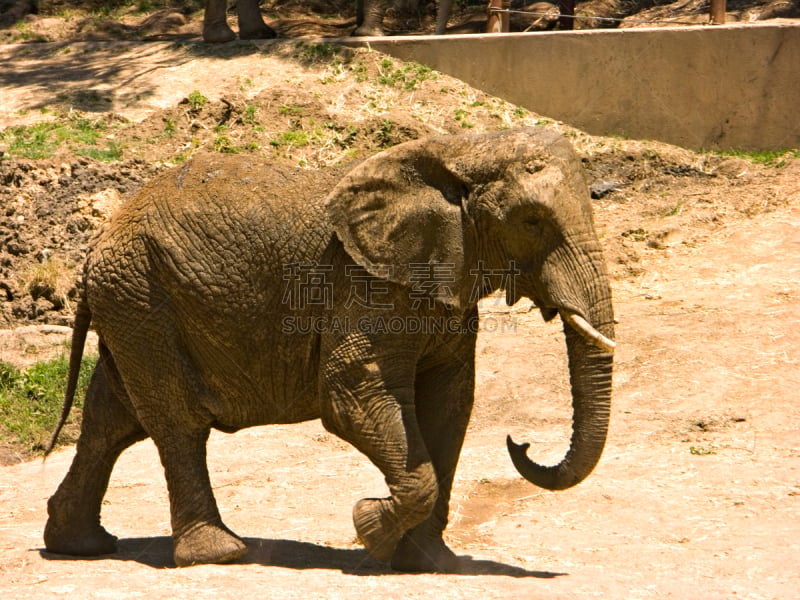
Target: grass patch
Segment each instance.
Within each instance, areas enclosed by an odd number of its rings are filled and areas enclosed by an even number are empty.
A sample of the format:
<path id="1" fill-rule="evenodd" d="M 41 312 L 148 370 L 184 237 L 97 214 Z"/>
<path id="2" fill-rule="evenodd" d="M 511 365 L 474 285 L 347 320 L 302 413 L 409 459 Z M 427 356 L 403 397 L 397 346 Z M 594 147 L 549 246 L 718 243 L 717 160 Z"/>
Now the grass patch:
<path id="1" fill-rule="evenodd" d="M 303 64 L 310 65 L 317 63 L 327 62 L 335 59 L 339 52 L 339 48 L 331 44 L 324 43 L 318 44 L 309 44 L 302 42 L 295 45 L 296 51 L 296 55 Z"/>
<path id="2" fill-rule="evenodd" d="M 292 130 L 290 131 L 282 132 L 270 140 L 270 144 L 276 148 L 286 147 L 295 148 L 300 148 L 308 146 L 312 142 L 312 138 L 316 137 L 314 132 L 311 134 L 303 130 Z"/>
<path id="3" fill-rule="evenodd" d="M 190 110 L 193 112 L 199 112 L 208 102 L 208 98 L 203 95 L 202 93 L 197 90 L 193 90 L 188 96 L 185 101 L 190 105 Z"/>
<path id="4" fill-rule="evenodd" d="M 472 128 L 476 125 L 468 120 L 469 115 L 468 111 L 462 108 L 459 108 L 454 110 L 455 120 L 460 123 L 462 128 Z"/>
<path id="5" fill-rule="evenodd" d="M 108 125 L 102 120 L 93 120 L 69 114 L 66 118 L 52 121 L 46 121 L 30 125 L 12 127 L 0 132 L 0 141 L 7 146 L 7 154 L 12 157 L 28 159 L 50 159 L 59 148 L 66 146 L 78 154 L 95 157 L 104 160 L 120 160 L 122 151 L 113 141 L 108 141 L 108 149 L 104 150 L 96 146 L 99 139 L 107 133 Z"/>
<path id="6" fill-rule="evenodd" d="M 23 272 L 21 278 L 22 286 L 34 299 L 43 297 L 52 302 L 57 309 L 62 308 L 67 305 L 70 291 L 74 281 L 74 269 L 69 268 L 59 257 L 48 256 L 42 261 L 32 265 Z"/>
<path id="7" fill-rule="evenodd" d="M 108 140 L 106 149 L 95 147 L 87 147 L 76 150 L 75 154 L 82 156 L 105 162 L 121 161 L 123 152 L 121 147 L 112 140 Z"/>
<path id="8" fill-rule="evenodd" d="M 792 150 L 758 151 L 749 152 L 737 150 L 723 151 L 713 152 L 720 156 L 725 156 L 745 159 L 761 165 L 773 167 L 783 167 L 788 159 L 793 159 L 800 158 L 800 150 L 796 149 Z"/>
<path id="9" fill-rule="evenodd" d="M 378 70 L 379 72 L 377 80 L 379 84 L 389 87 L 399 87 L 407 91 L 412 91 L 418 88 L 421 83 L 427 80 L 434 80 L 438 79 L 438 73 L 430 68 L 421 64 L 412 62 L 405 63 L 398 67 L 396 67 L 394 62 L 390 58 L 386 58 L 381 61 Z"/>
<path id="10" fill-rule="evenodd" d="M 8 363 L 0 360 L 0 441 L 20 447 L 26 453 L 35 453 L 43 448 L 53 431 L 61 412 L 69 364 L 67 356 L 35 364 L 23 371 Z M 82 407 L 85 393 L 96 361 L 96 357 L 83 357 L 78 388 L 75 399 L 74 407 Z M 79 412 L 75 410 L 67 423 L 75 422 Z M 68 436 L 62 436 L 62 444 L 74 441 Z"/>

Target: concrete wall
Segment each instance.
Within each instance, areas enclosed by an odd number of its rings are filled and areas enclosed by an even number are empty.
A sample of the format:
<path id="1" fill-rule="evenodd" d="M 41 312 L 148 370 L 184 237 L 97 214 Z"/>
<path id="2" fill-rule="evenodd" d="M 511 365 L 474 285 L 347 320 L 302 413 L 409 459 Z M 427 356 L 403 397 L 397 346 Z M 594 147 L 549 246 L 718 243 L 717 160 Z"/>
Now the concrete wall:
<path id="1" fill-rule="evenodd" d="M 405 60 L 417 61 L 539 114 L 565 122 L 593 134 L 622 136 L 639 139 L 655 139 L 694 149 L 729 149 L 758 150 L 800 148 L 800 22 L 778 21 L 773 23 L 708 27 L 604 30 L 519 34 L 369 38 L 370 47 Z"/>

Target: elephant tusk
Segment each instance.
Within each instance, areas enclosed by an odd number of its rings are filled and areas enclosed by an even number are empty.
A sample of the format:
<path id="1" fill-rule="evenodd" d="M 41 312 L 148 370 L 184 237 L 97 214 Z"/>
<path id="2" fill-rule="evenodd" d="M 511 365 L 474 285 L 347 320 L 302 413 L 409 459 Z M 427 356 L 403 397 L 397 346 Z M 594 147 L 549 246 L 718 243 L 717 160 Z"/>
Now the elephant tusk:
<path id="1" fill-rule="evenodd" d="M 598 331 L 582 317 L 575 313 L 562 311 L 561 314 L 565 321 L 589 343 L 606 352 L 613 353 L 616 347 L 616 343 L 605 336 Z"/>

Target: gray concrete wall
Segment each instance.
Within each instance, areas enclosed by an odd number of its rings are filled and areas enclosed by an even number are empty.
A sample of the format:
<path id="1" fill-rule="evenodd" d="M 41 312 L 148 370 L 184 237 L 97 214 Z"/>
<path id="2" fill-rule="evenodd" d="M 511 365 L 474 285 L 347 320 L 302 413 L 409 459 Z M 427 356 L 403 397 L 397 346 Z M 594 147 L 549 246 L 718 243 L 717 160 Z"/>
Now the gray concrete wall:
<path id="1" fill-rule="evenodd" d="M 604 30 L 518 34 L 369 38 L 370 47 L 405 60 L 417 61 L 539 114 L 565 122 L 593 134 L 655 139 L 694 149 L 774 150 L 800 147 L 800 23 L 794 20 L 764 24 L 678 28 Z"/>

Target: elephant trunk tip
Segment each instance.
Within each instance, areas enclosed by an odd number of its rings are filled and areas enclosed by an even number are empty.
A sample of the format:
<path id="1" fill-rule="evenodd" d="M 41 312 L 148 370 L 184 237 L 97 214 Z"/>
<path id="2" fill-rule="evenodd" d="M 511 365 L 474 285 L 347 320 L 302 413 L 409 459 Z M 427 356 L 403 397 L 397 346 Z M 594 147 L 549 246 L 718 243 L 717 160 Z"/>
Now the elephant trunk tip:
<path id="1" fill-rule="evenodd" d="M 568 460 L 564 460 L 560 464 L 552 466 L 542 466 L 532 461 L 527 455 L 527 451 L 530 446 L 529 443 L 516 444 L 508 434 L 506 441 L 509 454 L 515 467 L 522 477 L 537 486 L 551 491 L 561 491 L 572 487 L 583 481 L 590 473 L 593 467 L 581 473 L 575 471 Z"/>

